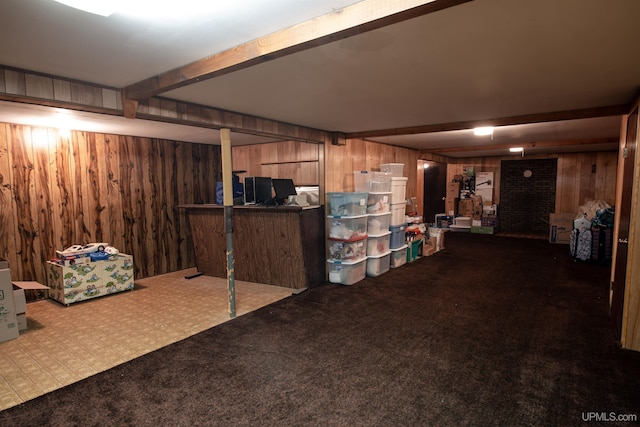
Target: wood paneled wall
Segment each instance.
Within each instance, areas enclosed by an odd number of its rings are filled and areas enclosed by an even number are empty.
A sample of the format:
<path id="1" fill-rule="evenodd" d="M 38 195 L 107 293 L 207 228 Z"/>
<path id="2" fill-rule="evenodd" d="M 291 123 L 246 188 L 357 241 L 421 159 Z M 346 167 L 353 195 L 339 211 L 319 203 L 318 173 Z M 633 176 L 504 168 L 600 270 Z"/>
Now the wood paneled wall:
<path id="1" fill-rule="evenodd" d="M 325 161 L 326 165 L 325 174 L 326 192 L 333 192 L 354 191 L 353 171 L 368 170 L 372 171 L 379 170 L 379 165 L 386 163 L 404 163 L 404 176 L 408 176 L 406 198 L 416 197 L 421 212 L 423 195 L 421 190 L 419 195 L 417 189 L 418 163 L 419 151 L 411 149 L 357 139 L 347 139 L 345 145 L 337 145 L 325 144 Z"/>
<path id="2" fill-rule="evenodd" d="M 269 143 L 232 147 L 233 170 L 246 170 L 246 174 L 240 175 L 241 180 L 246 176 L 265 176 L 275 178 L 292 178 L 296 186 L 319 185 L 319 150 L 324 149 L 319 144 L 294 141 L 283 141 L 285 142 Z"/>
<path id="3" fill-rule="evenodd" d="M 603 200 L 611 205 L 615 205 L 617 160 L 618 152 L 596 152 L 592 153 L 573 153 L 548 156 L 527 156 L 528 159 L 535 158 L 558 158 L 558 164 L 555 213 L 576 213 L 579 206 L 590 200 Z M 495 185 L 494 190 L 494 203 L 500 203 L 500 169 L 502 160 L 518 160 L 513 156 L 497 157 L 456 159 L 449 162 L 447 170 L 447 178 L 449 182 L 457 174 L 461 174 L 464 166 L 474 166 L 476 171 L 494 172 Z"/>
<path id="4" fill-rule="evenodd" d="M 9 259 L 13 280 L 46 282 L 44 263 L 55 255 L 55 251 L 76 244 L 91 242 L 107 242 L 134 257 L 135 278 L 146 277 L 195 266 L 195 260 L 185 214 L 177 205 L 193 203 L 211 203 L 215 201 L 215 182 L 220 176 L 220 147 L 155 139 L 81 132 L 73 132 L 69 138 L 62 138 L 57 130 L 0 123 L 0 256 Z"/>

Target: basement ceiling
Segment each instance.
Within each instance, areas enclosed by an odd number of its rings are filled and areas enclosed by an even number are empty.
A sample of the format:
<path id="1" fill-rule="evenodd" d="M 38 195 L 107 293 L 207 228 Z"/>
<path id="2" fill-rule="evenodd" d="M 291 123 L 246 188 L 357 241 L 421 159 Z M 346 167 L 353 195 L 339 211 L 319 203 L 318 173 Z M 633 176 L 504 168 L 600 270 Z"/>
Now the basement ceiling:
<path id="1" fill-rule="evenodd" d="M 225 70 L 214 77 L 161 92 L 160 96 L 386 143 L 453 157 L 507 155 L 509 146 L 523 145 L 528 154 L 585 151 L 617 150 L 621 115 L 637 95 L 640 84 L 640 56 L 635 54 L 640 36 L 640 2 L 636 0 L 605 2 L 598 0 L 477 0 L 471 1 L 435 0 L 438 10 L 345 37 L 337 35 L 328 42 L 306 44 L 302 49 Z M 0 64 L 121 89 L 206 57 L 239 47 L 277 31 L 324 16 L 328 19 L 344 17 L 356 7 L 374 11 L 386 4 L 413 4 L 430 2 L 366 0 L 313 0 L 234 1 L 235 9 L 201 13 L 185 23 L 169 21 L 151 23 L 117 14 L 107 18 L 78 11 L 49 0 L 4 0 L 0 24 Z M 113 133 L 166 138 L 192 142 L 219 143 L 218 131 L 83 113 L 85 119 Z M 45 116 L 56 109 L 4 101 L 0 106 L 0 121 L 25 123 L 27 107 L 32 117 Z M 274 139 L 233 133 L 232 144 L 265 143 Z M 468 129 L 480 125 L 498 125 L 492 137 L 474 137 Z"/>

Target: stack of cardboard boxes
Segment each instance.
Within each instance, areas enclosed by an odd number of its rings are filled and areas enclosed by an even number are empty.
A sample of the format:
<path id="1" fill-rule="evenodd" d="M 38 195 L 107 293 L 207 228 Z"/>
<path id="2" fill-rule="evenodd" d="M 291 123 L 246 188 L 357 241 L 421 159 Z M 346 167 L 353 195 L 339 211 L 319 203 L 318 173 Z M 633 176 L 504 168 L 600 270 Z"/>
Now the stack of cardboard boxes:
<path id="1" fill-rule="evenodd" d="M 26 302 L 25 289 L 35 289 L 44 291 L 49 288 L 36 282 L 12 282 L 9 267 L 7 260 L 0 258 L 0 342 L 18 338 L 20 331 L 27 329 L 27 319 L 26 314 L 27 306 Z"/>
<path id="2" fill-rule="evenodd" d="M 485 234 L 494 234 L 498 224 L 496 212 L 496 207 L 493 203 L 493 192 L 495 181 L 493 172 L 479 172 L 476 174 L 475 187 L 475 196 L 481 200 L 479 206 L 474 207 L 474 212 L 471 230 L 472 233 Z"/>
<path id="3" fill-rule="evenodd" d="M 479 172 L 475 173 L 473 167 L 466 167 L 464 175 L 459 175 L 451 182 L 447 183 L 445 206 L 447 215 L 454 217 L 458 216 L 472 218 L 470 231 L 473 233 L 486 234 L 493 234 L 498 226 L 496 206 L 493 202 L 493 191 L 495 183 L 493 172 Z"/>

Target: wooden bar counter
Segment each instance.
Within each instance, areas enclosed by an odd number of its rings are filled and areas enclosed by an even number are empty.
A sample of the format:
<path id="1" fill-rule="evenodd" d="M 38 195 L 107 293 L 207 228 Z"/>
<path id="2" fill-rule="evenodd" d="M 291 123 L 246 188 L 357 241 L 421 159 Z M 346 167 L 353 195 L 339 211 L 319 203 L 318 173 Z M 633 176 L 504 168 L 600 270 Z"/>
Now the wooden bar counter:
<path id="1" fill-rule="evenodd" d="M 275 285 L 296 289 L 309 288 L 325 282 L 325 221 L 324 208 L 320 206 L 301 207 L 297 206 L 252 206 L 234 206 L 233 236 L 235 276 L 236 280 Z M 206 275 L 217 277 L 226 277 L 226 237 L 224 223 L 224 209 L 223 205 L 205 204 L 180 205 L 186 210 L 194 245 L 198 271 Z"/>

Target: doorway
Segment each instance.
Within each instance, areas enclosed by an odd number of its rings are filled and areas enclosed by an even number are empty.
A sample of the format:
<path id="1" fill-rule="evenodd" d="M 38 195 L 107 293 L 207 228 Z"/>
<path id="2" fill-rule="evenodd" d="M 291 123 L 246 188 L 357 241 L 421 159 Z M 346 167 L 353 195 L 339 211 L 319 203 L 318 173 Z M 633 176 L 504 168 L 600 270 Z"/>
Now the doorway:
<path id="1" fill-rule="evenodd" d="M 623 324 L 624 305 L 626 281 L 629 234 L 630 230 L 631 202 L 635 165 L 635 154 L 637 142 L 638 130 L 638 107 L 630 114 L 627 120 L 626 132 L 624 150 L 625 150 L 624 157 L 622 190 L 619 211 L 615 214 L 619 216 L 618 237 L 614 270 L 614 279 L 611 285 L 611 314 L 614 325 L 617 339 L 621 339 Z"/>
<path id="2" fill-rule="evenodd" d="M 425 223 L 431 223 L 435 221 L 435 215 L 445 213 L 446 179 L 447 181 L 447 165 L 444 163 L 429 161 L 424 163 L 424 210 L 423 215 Z"/>

